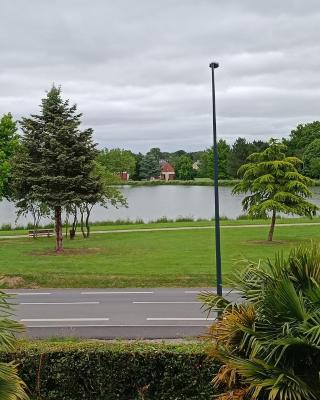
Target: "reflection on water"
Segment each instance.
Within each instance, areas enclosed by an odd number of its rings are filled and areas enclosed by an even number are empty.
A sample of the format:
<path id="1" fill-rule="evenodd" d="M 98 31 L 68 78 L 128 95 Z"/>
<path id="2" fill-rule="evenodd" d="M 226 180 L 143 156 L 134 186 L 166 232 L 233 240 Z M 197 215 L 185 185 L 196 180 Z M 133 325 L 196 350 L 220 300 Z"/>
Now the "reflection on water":
<path id="1" fill-rule="evenodd" d="M 125 186 L 120 189 L 128 200 L 129 208 L 124 208 L 116 209 L 112 207 L 108 209 L 98 206 L 93 209 L 91 221 L 96 221 L 126 219 L 134 220 L 140 218 L 146 221 L 154 220 L 165 216 L 171 219 L 175 219 L 179 217 L 188 217 L 209 219 L 214 217 L 214 206 L 213 187 L 199 186 L 169 186 L 137 187 Z M 220 215 L 230 218 L 236 218 L 243 213 L 241 205 L 242 196 L 238 195 L 235 196 L 231 194 L 232 187 L 220 187 Z M 14 205 L 4 200 L 0 204 L 0 224 L 8 223 L 15 224 L 16 217 Z M 314 194 L 312 201 L 316 204 L 320 206 L 320 187 L 313 188 Z M 18 224 L 24 225 L 32 220 L 29 218 L 22 217 L 18 219 Z"/>

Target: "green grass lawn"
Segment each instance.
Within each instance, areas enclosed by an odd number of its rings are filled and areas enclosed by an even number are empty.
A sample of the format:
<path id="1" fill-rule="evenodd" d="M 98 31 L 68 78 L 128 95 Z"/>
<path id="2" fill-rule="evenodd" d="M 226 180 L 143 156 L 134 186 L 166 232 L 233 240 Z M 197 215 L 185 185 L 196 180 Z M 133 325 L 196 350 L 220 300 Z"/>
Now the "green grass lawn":
<path id="1" fill-rule="evenodd" d="M 65 254 L 56 256 L 53 252 L 54 239 L 50 238 L 30 239 L 32 238 L 0 239 L 0 274 L 6 278 L 2 279 L 4 286 L 27 287 L 119 287 L 202 286 L 212 285 L 214 281 L 214 231 L 206 229 L 201 230 L 142 232 L 103 234 L 96 234 L 86 240 L 79 238 L 73 241 L 65 240 Z M 223 269 L 225 278 L 240 267 L 234 264 L 242 258 L 256 260 L 260 258 L 273 257 L 276 251 L 282 251 L 286 254 L 294 245 L 312 240 L 320 241 L 320 226 L 302 226 L 278 227 L 275 233 L 275 243 L 271 244 L 266 243 L 268 228 L 261 227 L 221 229 Z"/>

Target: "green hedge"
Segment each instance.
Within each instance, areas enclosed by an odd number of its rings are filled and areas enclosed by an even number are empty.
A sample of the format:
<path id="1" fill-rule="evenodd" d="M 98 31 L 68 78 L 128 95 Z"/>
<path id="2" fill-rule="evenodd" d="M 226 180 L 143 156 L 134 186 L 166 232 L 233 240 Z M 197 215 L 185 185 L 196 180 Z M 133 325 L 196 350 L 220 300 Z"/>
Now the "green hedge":
<path id="1" fill-rule="evenodd" d="M 1 354 L 1 359 L 6 361 L 13 360 L 19 364 L 20 375 L 28 386 L 32 400 L 120 400 L 181 400 L 207 400 L 213 398 L 214 392 L 211 381 L 219 366 L 206 355 L 204 345 L 164 345 L 128 344 L 107 344 L 98 342 L 72 343 L 48 343 L 34 342 L 21 344 L 16 352 L 12 354 Z"/>

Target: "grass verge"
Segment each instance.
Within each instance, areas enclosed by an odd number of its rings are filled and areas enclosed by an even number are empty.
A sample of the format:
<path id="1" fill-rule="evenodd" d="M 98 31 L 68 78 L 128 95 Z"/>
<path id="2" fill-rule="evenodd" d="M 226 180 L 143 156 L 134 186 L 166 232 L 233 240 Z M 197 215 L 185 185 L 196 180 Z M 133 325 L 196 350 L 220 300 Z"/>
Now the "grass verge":
<path id="1" fill-rule="evenodd" d="M 57 255 L 53 252 L 54 238 L 40 238 L 35 240 L 30 238 L 2 239 L 0 243 L 0 275 L 4 278 L 0 281 L 3 287 L 140 287 L 182 287 L 211 286 L 215 283 L 214 229 L 199 229 L 197 230 L 165 231 L 149 231 L 108 234 L 95 234 L 86 240 L 79 237 L 75 241 L 65 240 L 65 254 Z M 239 224 L 237 228 L 221 229 L 221 235 L 224 282 L 227 286 L 227 280 L 233 272 L 241 267 L 238 260 L 243 259 L 257 260 L 261 258 L 274 257 L 275 251 L 281 251 L 286 255 L 294 245 L 312 240 L 320 242 L 320 227 L 316 225 L 283 226 L 277 225 L 275 236 L 275 242 L 271 244 L 266 241 L 268 227 L 244 227 Z"/>

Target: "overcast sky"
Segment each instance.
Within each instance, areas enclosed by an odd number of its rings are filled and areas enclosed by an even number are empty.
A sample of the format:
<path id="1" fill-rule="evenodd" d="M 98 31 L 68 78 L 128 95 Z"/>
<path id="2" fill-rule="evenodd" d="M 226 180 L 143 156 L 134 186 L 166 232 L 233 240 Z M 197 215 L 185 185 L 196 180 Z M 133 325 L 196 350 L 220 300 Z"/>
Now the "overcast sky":
<path id="1" fill-rule="evenodd" d="M 159 147 L 163 150 L 195 150 L 207 147 L 211 144 L 211 90 L 209 62 L 216 59 L 221 65 L 216 74 L 218 135 L 231 143 L 240 135 L 250 140 L 287 136 L 297 124 L 320 119 L 320 0 L 116 0 L 1 0 L 0 48 L 0 113 L 11 112 L 17 118 L 37 111 L 41 98 L 53 82 L 62 86 L 63 94 L 77 104 L 85 125 L 93 128 L 99 147 L 122 147 L 144 152 L 151 147 Z"/>

